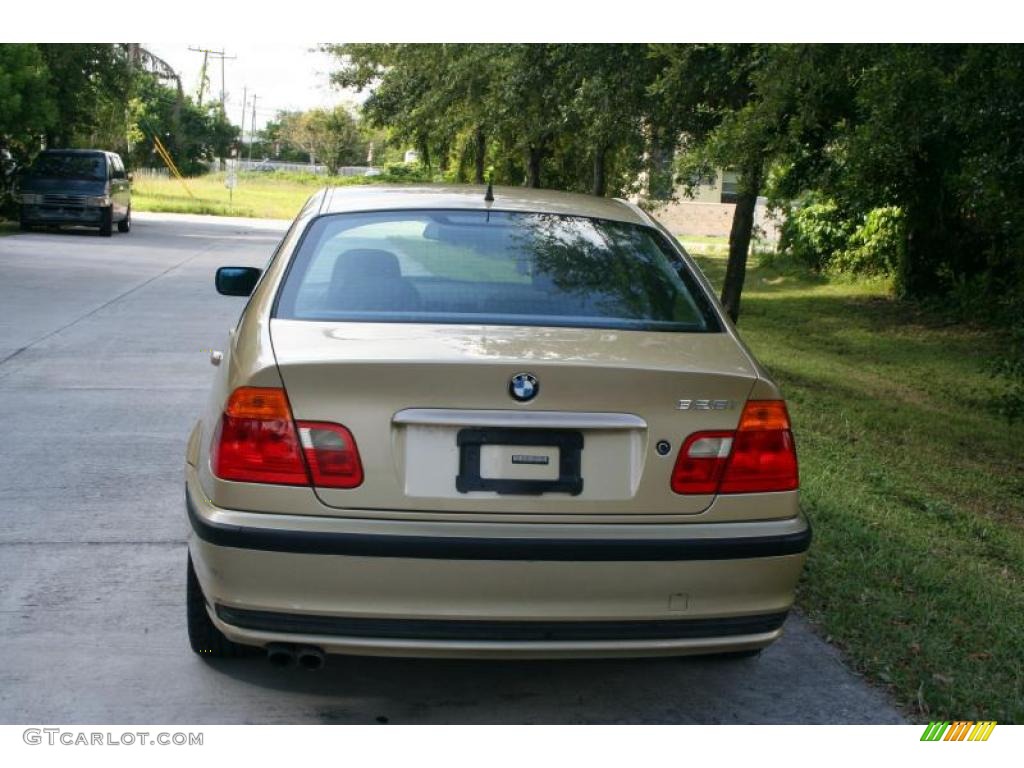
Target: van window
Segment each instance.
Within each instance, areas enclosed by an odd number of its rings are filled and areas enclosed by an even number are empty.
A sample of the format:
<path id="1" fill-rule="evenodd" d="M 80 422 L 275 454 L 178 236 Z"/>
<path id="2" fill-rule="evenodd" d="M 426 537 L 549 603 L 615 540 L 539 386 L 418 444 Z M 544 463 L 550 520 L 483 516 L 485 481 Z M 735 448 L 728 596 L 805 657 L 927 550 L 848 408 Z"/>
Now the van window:
<path id="1" fill-rule="evenodd" d="M 107 163 L 105 155 L 99 154 L 88 154 L 64 152 L 44 152 L 38 156 L 31 166 L 30 173 L 37 177 L 97 181 L 104 181 L 108 178 Z"/>

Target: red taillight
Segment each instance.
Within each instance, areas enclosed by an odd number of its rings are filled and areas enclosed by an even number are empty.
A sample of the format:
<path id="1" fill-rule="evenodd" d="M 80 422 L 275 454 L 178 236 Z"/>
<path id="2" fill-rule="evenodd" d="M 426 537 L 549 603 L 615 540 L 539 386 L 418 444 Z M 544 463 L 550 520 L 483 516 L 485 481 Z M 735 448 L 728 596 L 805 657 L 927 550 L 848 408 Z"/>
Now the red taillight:
<path id="1" fill-rule="evenodd" d="M 734 433 L 730 432 L 702 432 L 691 435 L 685 442 L 679 453 L 672 475 L 671 483 L 673 491 L 682 494 L 713 494 L 717 492 L 731 449 Z"/>
<path id="2" fill-rule="evenodd" d="M 319 487 L 340 488 L 353 488 L 359 486 L 364 478 L 357 446 L 349 430 L 341 425 L 329 423 L 299 421 L 298 428 L 307 463 L 311 472 L 314 485 Z"/>
<path id="3" fill-rule="evenodd" d="M 787 411 L 783 401 L 749 401 L 745 406 L 736 432 L 698 432 L 687 438 L 678 456 L 672 475 L 671 486 L 676 493 L 684 494 L 747 493 L 795 490 L 799 486 L 797 459 Z"/>
<path id="4" fill-rule="evenodd" d="M 232 481 L 292 485 L 309 485 L 309 479 L 285 392 L 277 388 L 242 387 L 234 391 L 229 399 L 214 437 L 211 452 L 211 465 L 213 473 L 219 478 Z"/>
<path id="5" fill-rule="evenodd" d="M 243 387 L 234 391 L 229 399 L 213 439 L 211 450 L 211 465 L 214 475 L 222 479 L 243 482 L 309 486 L 311 477 L 315 486 L 352 489 L 362 483 L 363 475 L 357 448 L 350 432 L 341 425 L 317 422 L 294 422 L 285 391 L 278 388 Z"/>

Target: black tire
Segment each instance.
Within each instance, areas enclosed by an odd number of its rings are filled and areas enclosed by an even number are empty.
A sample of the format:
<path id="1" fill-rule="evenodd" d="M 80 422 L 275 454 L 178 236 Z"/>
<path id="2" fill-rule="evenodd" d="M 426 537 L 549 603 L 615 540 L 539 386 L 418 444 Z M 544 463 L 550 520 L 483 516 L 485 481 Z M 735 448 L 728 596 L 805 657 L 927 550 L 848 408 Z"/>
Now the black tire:
<path id="1" fill-rule="evenodd" d="M 211 621 L 206 609 L 205 599 L 193 567 L 189 553 L 187 565 L 187 587 L 186 591 L 188 632 L 191 649 L 197 654 L 205 658 L 233 658 L 245 655 L 245 647 L 230 641 Z"/>
<path id="2" fill-rule="evenodd" d="M 99 229 L 99 234 L 104 237 L 111 237 L 113 228 L 112 217 L 112 207 L 107 207 L 102 210 L 101 215 L 101 221 Z"/>
<path id="3" fill-rule="evenodd" d="M 130 232 L 131 228 L 131 209 L 129 206 L 126 216 L 124 220 L 120 221 L 117 225 L 118 231 L 122 233 L 126 233 Z"/>
<path id="4" fill-rule="evenodd" d="M 25 218 L 24 213 L 24 208 L 22 207 L 19 211 L 19 226 L 21 231 L 31 231 L 32 227 L 29 221 Z"/>

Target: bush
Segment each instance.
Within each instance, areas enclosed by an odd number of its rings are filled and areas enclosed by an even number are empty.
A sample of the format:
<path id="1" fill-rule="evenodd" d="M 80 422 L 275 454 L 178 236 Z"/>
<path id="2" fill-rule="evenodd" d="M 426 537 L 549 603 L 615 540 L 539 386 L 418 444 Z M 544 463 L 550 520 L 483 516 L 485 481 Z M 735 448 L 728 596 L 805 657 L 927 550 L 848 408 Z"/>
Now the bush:
<path id="1" fill-rule="evenodd" d="M 893 274 L 902 258 L 905 239 L 903 211 L 893 206 L 882 207 L 871 210 L 859 221 L 845 214 L 833 199 L 818 200 L 813 198 L 803 204 L 789 209 L 783 223 L 779 247 L 780 252 L 820 272 L 876 276 Z"/>
<path id="2" fill-rule="evenodd" d="M 850 235 L 846 247 L 835 252 L 828 265 L 830 271 L 862 275 L 893 275 L 902 259 L 905 242 L 904 219 L 902 210 L 894 206 L 875 208 L 868 212 L 863 221 Z"/>
<path id="3" fill-rule="evenodd" d="M 419 163 L 390 163 L 385 166 L 383 175 L 377 178 L 383 180 L 398 182 L 413 182 L 417 181 L 428 182 L 432 180 L 431 175 L 425 166 Z"/>
<path id="4" fill-rule="evenodd" d="M 790 208 L 786 213 L 780 236 L 779 251 L 817 271 L 824 271 L 834 254 L 846 248 L 854 227 L 841 216 L 836 203 L 832 200 L 819 201 L 811 199 L 804 203 Z"/>

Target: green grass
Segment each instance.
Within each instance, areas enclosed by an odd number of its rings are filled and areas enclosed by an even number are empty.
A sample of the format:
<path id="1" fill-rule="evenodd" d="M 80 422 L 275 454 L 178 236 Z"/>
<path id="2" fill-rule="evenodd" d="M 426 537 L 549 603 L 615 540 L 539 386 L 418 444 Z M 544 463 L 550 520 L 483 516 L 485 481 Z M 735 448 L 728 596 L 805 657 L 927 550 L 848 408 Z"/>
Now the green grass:
<path id="1" fill-rule="evenodd" d="M 991 412 L 989 402 L 1002 386 L 988 371 L 1001 339 L 993 332 L 957 324 L 889 299 L 886 284 L 826 281 L 783 267 L 751 269 L 744 295 L 739 330 L 781 385 L 789 403 L 801 462 L 801 504 L 814 525 L 815 538 L 797 601 L 826 638 L 840 647 L 857 670 L 888 689 L 910 718 L 1024 721 L 1024 427 L 1012 427 Z M 701 257 L 701 265 L 715 283 L 724 275 L 724 258 Z"/>
<path id="2" fill-rule="evenodd" d="M 318 190 L 326 186 L 344 186 L 370 184 L 413 183 L 418 180 L 415 176 L 395 177 L 384 174 L 373 177 L 326 177 L 309 174 L 248 172 L 238 174 L 237 185 L 231 194 L 225 185 L 225 173 L 216 173 L 186 179 L 184 183 L 174 178 L 138 176 L 133 184 L 133 209 L 141 211 L 187 213 L 224 216 L 290 219 L 294 218 L 308 198 Z"/>
<path id="3" fill-rule="evenodd" d="M 11 221 L 0 218 L 0 237 L 14 234 L 20 231 L 19 223 L 16 221 Z"/>
<path id="4" fill-rule="evenodd" d="M 728 236 L 695 235 L 683 233 L 677 233 L 676 237 L 682 244 L 688 253 L 695 256 L 726 256 L 728 252 L 728 246 L 729 240 Z M 767 252 L 771 247 L 767 242 L 754 240 L 751 245 L 752 253 L 758 253 Z"/>
<path id="5" fill-rule="evenodd" d="M 295 217 L 308 197 L 327 183 L 323 177 L 289 175 L 285 180 L 260 173 L 240 174 L 232 196 L 225 186 L 225 174 L 218 173 L 186 179 L 185 184 L 173 178 L 137 177 L 133 184 L 133 210 L 148 211 L 204 214 L 208 215 L 290 219 Z M 192 195 L 185 190 L 186 184 Z"/>

